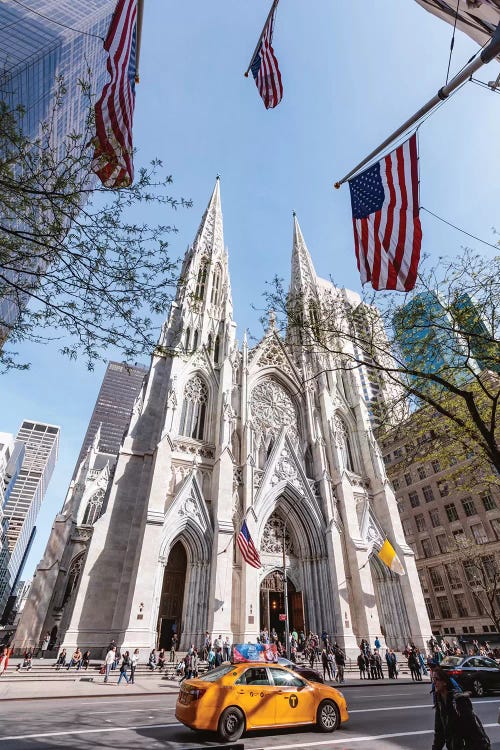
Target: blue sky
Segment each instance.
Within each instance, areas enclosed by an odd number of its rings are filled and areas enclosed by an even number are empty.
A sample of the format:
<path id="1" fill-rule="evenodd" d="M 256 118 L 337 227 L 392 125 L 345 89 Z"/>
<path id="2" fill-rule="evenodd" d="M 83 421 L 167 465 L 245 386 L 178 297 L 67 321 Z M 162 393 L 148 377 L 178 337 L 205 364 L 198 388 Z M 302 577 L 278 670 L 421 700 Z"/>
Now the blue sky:
<path id="1" fill-rule="evenodd" d="M 193 199 L 194 208 L 174 213 L 159 208 L 152 219 L 164 224 L 175 222 L 180 232 L 172 238 L 172 256 L 179 257 L 192 240 L 216 177 L 220 173 L 225 239 L 229 252 L 235 317 L 240 341 L 245 327 L 258 336 L 261 330 L 258 320 L 265 282 L 277 274 L 289 278 L 293 209 L 296 213 L 318 273 L 342 286 L 361 291 L 354 256 L 348 186 L 336 192 L 331 186 L 439 89 L 445 79 L 452 28 L 409 0 L 280 0 L 273 43 L 283 76 L 284 98 L 275 110 L 265 111 L 252 79 L 243 76 L 272 0 L 167 3 L 163 0 L 148 0 L 146 5 L 134 131 L 139 164 L 159 156 L 174 179 L 171 194 Z M 470 83 L 428 120 L 420 132 L 421 204 L 477 236 L 492 242 L 491 228 L 497 225 L 499 168 L 498 131 L 500 101 L 495 94 Z M 53 519 L 62 504 L 106 365 L 89 374 L 83 361 L 72 362 L 60 356 L 57 345 L 19 347 L 20 356 L 33 364 L 28 372 L 2 376 L 0 430 L 16 432 L 24 417 L 61 425 L 59 460 L 39 516 L 38 533 L 23 576 L 28 578 L 42 555 Z M 494 253 L 423 213 L 423 250 L 432 258 L 456 253 L 465 243 L 488 255 Z M 478 48 L 458 31 L 451 70 L 457 71 Z M 499 64 L 493 63 L 479 74 L 486 81 L 496 78 Z"/>

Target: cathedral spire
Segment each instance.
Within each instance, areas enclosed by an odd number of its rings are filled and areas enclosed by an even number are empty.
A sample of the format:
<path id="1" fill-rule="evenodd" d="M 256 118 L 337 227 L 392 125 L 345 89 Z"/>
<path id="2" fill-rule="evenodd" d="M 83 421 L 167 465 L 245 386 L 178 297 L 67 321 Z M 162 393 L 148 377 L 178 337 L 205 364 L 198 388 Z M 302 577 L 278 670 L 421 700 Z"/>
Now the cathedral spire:
<path id="1" fill-rule="evenodd" d="M 292 294 L 305 294 L 315 281 L 316 275 L 312 260 L 301 231 L 296 214 L 293 211 L 293 223 L 294 221 L 291 277 L 290 290 Z"/>
<path id="2" fill-rule="evenodd" d="M 220 192 L 220 179 L 218 174 L 215 184 L 208 206 L 204 213 L 193 244 L 193 249 L 194 253 L 203 252 L 213 257 L 217 255 L 222 255 L 224 251 L 222 211 L 221 207 Z"/>

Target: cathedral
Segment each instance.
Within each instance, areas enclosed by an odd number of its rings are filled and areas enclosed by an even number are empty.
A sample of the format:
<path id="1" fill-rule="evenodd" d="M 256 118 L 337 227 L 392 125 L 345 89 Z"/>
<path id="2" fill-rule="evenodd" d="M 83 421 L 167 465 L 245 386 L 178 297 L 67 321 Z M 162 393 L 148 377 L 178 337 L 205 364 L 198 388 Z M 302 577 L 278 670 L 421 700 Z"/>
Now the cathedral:
<path id="1" fill-rule="evenodd" d="M 42 633 L 57 631 L 57 640 L 69 650 L 78 645 L 99 657 L 112 639 L 129 649 L 168 648 L 175 632 L 182 650 L 203 643 L 205 632 L 230 637 L 233 642 L 254 642 L 263 627 L 282 633 L 285 613 L 291 629 L 327 633 L 353 656 L 361 639 L 379 639 L 400 651 L 409 640 L 422 649 L 431 632 L 412 550 L 405 542 L 396 502 L 374 434 L 377 403 L 387 397 L 390 384 L 374 381 L 365 367 L 342 371 L 332 355 L 315 353 L 280 336 L 272 314 L 262 340 L 254 347 L 236 342 L 227 254 L 224 244 L 219 179 L 194 240 L 185 257 L 176 294 L 117 458 L 99 453 L 99 435 L 89 450 L 54 527 L 14 641 L 16 648 L 37 644 Z M 294 216 L 290 292 L 320 307 L 339 297 L 351 308 L 363 305 L 358 295 L 317 277 L 297 220 Z M 245 519 L 262 562 L 259 570 L 244 563 L 235 540 Z M 376 555 L 386 537 L 394 545 L 406 574 L 395 575 Z M 284 559 L 288 585 L 288 612 L 284 613 Z M 352 347 L 347 334 L 342 347 Z"/>

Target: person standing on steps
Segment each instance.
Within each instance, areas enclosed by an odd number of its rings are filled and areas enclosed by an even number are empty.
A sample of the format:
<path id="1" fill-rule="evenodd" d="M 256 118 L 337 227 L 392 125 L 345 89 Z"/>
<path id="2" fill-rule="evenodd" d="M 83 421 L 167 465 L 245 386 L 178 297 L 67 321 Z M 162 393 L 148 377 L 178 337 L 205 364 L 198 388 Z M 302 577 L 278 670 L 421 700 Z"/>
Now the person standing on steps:
<path id="1" fill-rule="evenodd" d="M 175 663 L 175 658 L 177 647 L 177 634 L 173 633 L 171 640 L 170 655 L 170 661 L 171 663 Z"/>
<path id="2" fill-rule="evenodd" d="M 108 683 L 109 675 L 115 661 L 116 650 L 116 646 L 113 645 L 108 651 L 105 658 L 105 674 L 104 683 Z"/>
<path id="3" fill-rule="evenodd" d="M 136 648 L 130 660 L 130 666 L 131 670 L 130 681 L 131 684 L 134 684 L 135 680 L 135 673 L 138 662 L 139 656 L 139 650 L 140 649 Z"/>

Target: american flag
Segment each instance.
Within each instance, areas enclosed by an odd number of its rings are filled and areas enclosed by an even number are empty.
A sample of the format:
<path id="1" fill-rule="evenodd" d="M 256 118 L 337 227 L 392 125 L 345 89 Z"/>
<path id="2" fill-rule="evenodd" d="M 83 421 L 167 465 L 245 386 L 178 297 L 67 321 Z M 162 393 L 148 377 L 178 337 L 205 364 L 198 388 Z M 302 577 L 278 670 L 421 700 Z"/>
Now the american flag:
<path id="1" fill-rule="evenodd" d="M 262 567 L 259 554 L 255 546 L 247 526 L 246 521 L 243 521 L 240 531 L 237 538 L 237 543 L 243 557 L 246 562 L 253 567 L 258 568 Z"/>
<path id="2" fill-rule="evenodd" d="M 274 19 L 276 11 L 276 6 L 269 18 L 265 28 L 259 45 L 250 66 L 254 78 L 261 97 L 263 99 L 266 109 L 277 107 L 283 96 L 283 89 L 281 75 L 278 64 L 272 45 L 272 40 L 274 23 Z"/>
<path id="3" fill-rule="evenodd" d="M 417 141 L 415 133 L 404 143 L 375 164 L 349 181 L 352 209 L 356 257 L 362 283 L 370 281 L 375 290 L 391 290 L 408 291 L 413 289 L 416 281 L 422 236 L 419 214 Z"/>
<path id="4" fill-rule="evenodd" d="M 111 79 L 105 84 L 100 98 L 95 107 L 96 134 L 94 156 L 91 169 L 97 174 L 104 186 L 112 188 L 128 187 L 132 183 L 134 174 L 133 161 L 132 125 L 135 100 L 137 0 L 118 0 L 105 43 L 103 48 L 108 52 L 107 67 Z"/>

